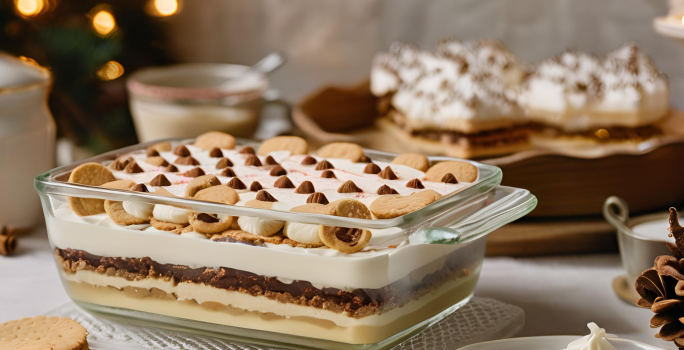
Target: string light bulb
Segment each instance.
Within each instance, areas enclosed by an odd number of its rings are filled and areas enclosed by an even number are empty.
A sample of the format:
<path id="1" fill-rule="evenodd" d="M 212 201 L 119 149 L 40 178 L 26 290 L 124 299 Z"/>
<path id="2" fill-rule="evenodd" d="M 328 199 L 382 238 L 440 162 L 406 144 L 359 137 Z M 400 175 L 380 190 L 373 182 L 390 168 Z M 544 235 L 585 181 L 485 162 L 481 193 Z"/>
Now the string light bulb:
<path id="1" fill-rule="evenodd" d="M 153 0 L 153 4 L 156 11 L 159 16 L 170 16 L 176 13 L 178 9 L 178 0 Z"/>
<path id="2" fill-rule="evenodd" d="M 99 78 L 104 81 L 110 81 L 118 78 L 123 75 L 124 71 L 124 67 L 120 63 L 116 61 L 109 61 L 99 69 L 96 73 Z"/>
<path id="3" fill-rule="evenodd" d="M 26 17 L 34 17 L 38 15 L 46 9 L 47 5 L 46 0 L 15 0 L 14 3 L 17 11 L 21 16 Z"/>
<path id="4" fill-rule="evenodd" d="M 116 22 L 114 16 L 107 9 L 101 9 L 93 12 L 96 12 L 92 17 L 92 25 L 95 31 L 99 34 L 103 36 L 107 35 L 113 31 L 116 26 Z"/>

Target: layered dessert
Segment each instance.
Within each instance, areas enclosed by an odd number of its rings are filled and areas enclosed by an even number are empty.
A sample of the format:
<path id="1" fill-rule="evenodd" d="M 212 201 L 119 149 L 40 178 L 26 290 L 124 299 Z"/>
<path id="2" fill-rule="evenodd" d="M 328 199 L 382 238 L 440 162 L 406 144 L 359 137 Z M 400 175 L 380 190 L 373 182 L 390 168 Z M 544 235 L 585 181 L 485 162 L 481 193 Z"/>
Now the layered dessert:
<path id="1" fill-rule="evenodd" d="M 257 148 L 236 145 L 233 136 L 212 131 L 187 144 L 157 143 L 144 150 L 122 154 L 109 163 L 85 163 L 57 177 L 71 182 L 130 194 L 130 200 L 50 196 L 46 205 L 48 230 L 65 287 L 71 298 L 80 303 L 121 308 L 210 323 L 355 344 L 376 343 L 469 299 L 477 281 L 484 249 L 483 239 L 466 245 L 411 244 L 407 232 L 400 228 L 368 229 L 278 220 L 273 213 L 286 212 L 314 216 L 348 218 L 364 221 L 399 218 L 427 207 L 478 182 L 478 167 L 463 161 L 446 161 L 434 164 L 420 154 L 403 154 L 388 162 L 369 159 L 358 145 L 347 143 L 330 144 L 311 154 L 304 139 L 289 136 L 270 139 Z M 253 216 L 194 211 L 191 202 L 186 205 L 159 204 L 166 199 L 192 199 L 231 208 L 245 207 Z M 473 211 L 485 205 L 484 197 L 469 204 Z"/>
<path id="2" fill-rule="evenodd" d="M 543 61 L 536 67 L 536 71 L 524 82 L 519 101 L 531 121 L 536 124 L 535 142 L 543 145 L 548 142 L 568 141 L 593 144 L 611 142 L 628 142 L 641 141 L 664 134 L 658 124 L 669 112 L 669 85 L 667 77 L 659 72 L 636 44 L 629 43 L 603 57 L 572 51 L 567 51 L 556 57 Z"/>
<path id="3" fill-rule="evenodd" d="M 398 42 L 391 45 L 389 52 L 381 52 L 374 59 L 371 74 L 371 92 L 379 98 L 379 112 L 386 117 L 378 121 L 377 126 L 403 140 L 412 148 L 426 153 L 469 158 L 499 155 L 537 147 L 561 149 L 569 145 L 622 144 L 626 142 L 639 142 L 664 134 L 660 123 L 669 113 L 669 85 L 667 77 L 658 71 L 636 44 L 629 43 L 603 57 L 568 50 L 560 55 L 535 65 L 525 65 L 501 43 L 494 40 L 467 42 L 446 39 L 439 42 L 434 52 L 422 50 L 412 45 Z"/>
<path id="4" fill-rule="evenodd" d="M 462 42 L 452 39 L 444 39 L 438 43 L 434 51 L 421 50 L 413 45 L 398 42 L 391 45 L 389 52 L 382 52 L 375 57 L 371 74 L 371 92 L 381 99 L 380 105 L 381 113 L 387 116 L 378 123 L 383 128 L 410 142 L 418 148 L 433 154 L 445 154 L 456 157 L 469 158 L 512 152 L 527 147 L 527 122 L 517 100 L 517 90 L 526 73 L 525 67 L 501 42 L 494 40 L 482 40 L 471 42 Z"/>

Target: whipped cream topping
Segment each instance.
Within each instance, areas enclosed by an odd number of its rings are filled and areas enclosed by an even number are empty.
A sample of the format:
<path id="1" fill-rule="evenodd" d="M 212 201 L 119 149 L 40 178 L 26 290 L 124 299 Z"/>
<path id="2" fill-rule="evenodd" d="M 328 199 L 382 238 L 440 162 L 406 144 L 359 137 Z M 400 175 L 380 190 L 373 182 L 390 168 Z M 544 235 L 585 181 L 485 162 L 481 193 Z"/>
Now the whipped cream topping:
<path id="1" fill-rule="evenodd" d="M 611 118 L 609 122 L 601 120 L 600 113 L 644 113 L 637 124 L 643 125 L 652 123 L 667 113 L 669 104 L 669 84 L 666 76 L 658 72 L 648 57 L 633 43 L 629 43 L 603 57 L 568 50 L 559 56 L 541 62 L 534 73 L 526 80 L 519 100 L 522 106 L 530 111 L 530 117 L 537 119 L 535 111 L 551 113 L 580 114 L 569 120 L 562 119 L 552 123 L 571 131 L 594 126 L 638 126 L 629 118 Z M 541 120 L 549 122 L 548 117 Z"/>
<path id="2" fill-rule="evenodd" d="M 590 334 L 570 343 L 565 350 L 617 350 L 614 346 L 610 344 L 606 337 L 606 332 L 603 328 L 597 327 L 599 326 L 595 323 L 592 322 L 587 325 L 591 332 Z"/>
<path id="3" fill-rule="evenodd" d="M 399 42 L 392 44 L 389 51 L 376 54 L 371 72 L 371 91 L 377 96 L 392 95 L 392 106 L 406 116 L 410 121 L 415 120 L 424 126 L 439 128 L 446 121 L 462 119 L 469 120 L 485 120 L 505 117 L 519 119 L 521 112 L 516 101 L 517 96 L 516 87 L 525 75 L 525 70 L 520 62 L 501 42 L 494 40 L 482 40 L 470 42 L 462 42 L 452 39 L 444 39 L 438 43 L 434 52 L 421 50 L 415 46 Z"/>

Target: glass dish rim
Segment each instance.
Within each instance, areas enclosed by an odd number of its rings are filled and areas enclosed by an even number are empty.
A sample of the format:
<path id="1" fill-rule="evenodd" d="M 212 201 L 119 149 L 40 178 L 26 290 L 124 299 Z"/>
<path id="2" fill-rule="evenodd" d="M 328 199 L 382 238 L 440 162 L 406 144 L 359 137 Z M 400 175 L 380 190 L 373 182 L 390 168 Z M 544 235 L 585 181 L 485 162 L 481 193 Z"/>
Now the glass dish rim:
<path id="1" fill-rule="evenodd" d="M 54 168 L 36 176 L 34 180 L 34 186 L 39 193 L 53 195 L 106 199 L 121 201 L 137 201 L 154 204 L 170 205 L 195 211 L 237 216 L 251 216 L 286 221 L 355 228 L 376 229 L 399 228 L 405 229 L 418 226 L 423 222 L 438 215 L 446 213 L 471 200 L 490 191 L 500 184 L 503 176 L 500 168 L 470 160 L 441 156 L 428 156 L 429 161 L 462 161 L 475 165 L 478 169 L 478 180 L 468 187 L 413 212 L 392 219 L 359 219 L 326 215 L 234 206 L 180 197 L 169 197 L 139 192 L 134 192 L 66 182 L 54 179 L 65 174 L 82 164 L 92 162 L 101 163 L 114 159 L 119 155 L 144 149 L 153 144 L 167 141 L 185 143 L 195 139 L 191 138 L 166 138 L 128 146 L 79 161 Z M 370 158 L 394 158 L 400 154 L 363 148 L 365 153 Z M 247 139 L 236 138 L 236 145 L 259 146 L 259 142 Z"/>

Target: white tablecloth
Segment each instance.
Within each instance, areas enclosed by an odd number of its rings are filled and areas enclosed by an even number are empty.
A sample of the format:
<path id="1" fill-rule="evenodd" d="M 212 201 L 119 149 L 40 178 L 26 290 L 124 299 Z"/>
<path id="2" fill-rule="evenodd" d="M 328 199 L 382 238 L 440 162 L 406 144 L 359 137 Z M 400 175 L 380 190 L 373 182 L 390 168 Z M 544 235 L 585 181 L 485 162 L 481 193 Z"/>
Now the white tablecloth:
<path id="1" fill-rule="evenodd" d="M 649 328 L 650 310 L 636 308 L 618 299 L 612 291 L 611 284 L 613 278 L 623 273 L 618 254 L 546 257 L 540 258 L 486 258 L 476 295 L 494 298 L 523 308 L 526 314 L 526 323 L 519 336 L 587 334 L 586 323 L 591 321 L 596 322 L 610 333 L 655 345 L 672 348 L 669 344 L 653 337 L 655 330 Z M 44 228 L 20 237 L 17 251 L 13 257 L 0 257 L 0 322 L 18 318 L 41 314 L 64 303 L 69 300 L 60 284 Z"/>

